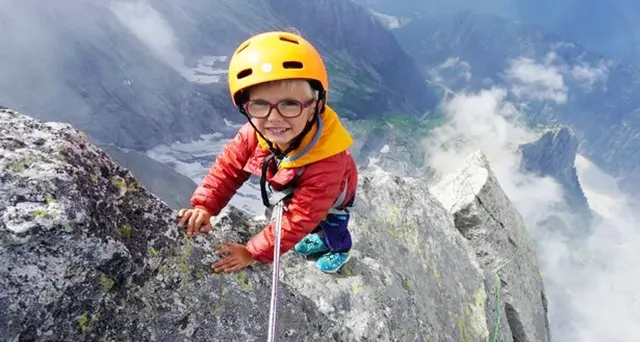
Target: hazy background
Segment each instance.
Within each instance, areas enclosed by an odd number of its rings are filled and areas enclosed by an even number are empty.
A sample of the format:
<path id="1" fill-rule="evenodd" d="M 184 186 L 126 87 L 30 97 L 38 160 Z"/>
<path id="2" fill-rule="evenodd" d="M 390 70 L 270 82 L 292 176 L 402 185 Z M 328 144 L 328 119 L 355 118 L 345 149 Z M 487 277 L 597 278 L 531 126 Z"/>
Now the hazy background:
<path id="1" fill-rule="evenodd" d="M 550 100 L 563 103 L 572 91 L 564 82 L 565 77 L 577 77 L 585 82 L 581 86 L 596 86 L 597 80 L 606 77 L 606 70 L 600 66 L 566 70 L 553 65 L 551 54 L 549 59 L 537 61 L 519 58 L 512 61 L 511 68 L 504 72 L 514 80 L 509 88 L 495 87 L 452 95 L 444 105 L 448 122 L 432 131 L 423 141 L 427 156 L 427 164 L 442 174 L 455 171 L 470 153 L 478 149 L 485 153 L 504 190 L 523 216 L 535 242 L 542 268 L 550 307 L 549 317 L 552 328 L 552 336 L 555 341 L 635 341 L 640 334 L 640 297 L 637 290 L 640 286 L 640 255 L 639 206 L 633 207 L 618 187 L 615 180 L 582 156 L 578 156 L 575 164 L 581 184 L 590 206 L 602 218 L 593 222 L 593 227 L 582 227 L 583 234 L 577 237 L 542 224 L 552 213 L 568 220 L 575 213 L 556 209 L 564 201 L 561 187 L 551 177 L 541 177 L 522 171 L 520 164 L 521 156 L 515 147 L 536 137 L 536 133 L 522 124 L 522 118 L 526 113 L 526 100 Z M 513 101 L 506 98 L 509 93 L 513 95 Z"/>

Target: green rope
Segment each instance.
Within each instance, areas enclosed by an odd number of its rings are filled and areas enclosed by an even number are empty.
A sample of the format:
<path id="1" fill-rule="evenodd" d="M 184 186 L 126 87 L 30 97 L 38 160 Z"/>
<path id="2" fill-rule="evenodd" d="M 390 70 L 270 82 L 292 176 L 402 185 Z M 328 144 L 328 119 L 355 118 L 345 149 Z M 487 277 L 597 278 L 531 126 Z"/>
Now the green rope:
<path id="1" fill-rule="evenodd" d="M 497 342 L 500 329 L 501 325 L 500 321 L 501 319 L 501 306 L 500 302 L 501 282 L 498 272 L 504 267 L 513 261 L 519 252 L 521 248 L 521 243 L 509 258 L 504 262 L 494 269 L 495 277 L 495 288 L 494 286 L 495 293 L 496 311 L 494 332 L 492 341 Z"/>

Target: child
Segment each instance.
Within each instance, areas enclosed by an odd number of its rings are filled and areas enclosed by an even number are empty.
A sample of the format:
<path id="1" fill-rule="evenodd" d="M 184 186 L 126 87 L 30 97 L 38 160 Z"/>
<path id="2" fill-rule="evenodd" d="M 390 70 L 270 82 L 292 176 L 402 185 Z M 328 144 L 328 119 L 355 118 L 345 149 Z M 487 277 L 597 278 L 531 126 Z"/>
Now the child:
<path id="1" fill-rule="evenodd" d="M 302 255 L 325 254 L 315 263 L 322 272 L 331 273 L 338 271 L 348 259 L 352 243 L 347 227 L 349 215 L 345 208 L 353 205 L 357 183 L 357 167 L 348 150 L 353 141 L 333 110 L 325 105 L 328 86 L 328 77 L 323 61 L 314 47 L 300 36 L 286 32 L 269 32 L 254 36 L 241 44 L 234 53 L 229 64 L 228 81 L 233 102 L 249 121 L 241 127 L 235 138 L 229 142 L 191 198 L 192 209 L 180 209 L 181 224 L 187 223 L 187 232 L 191 236 L 199 231 L 210 231 L 209 219 L 213 215 L 217 215 L 244 182 L 253 174 L 261 177 L 263 202 L 269 207 L 276 203 L 269 203 L 269 188 L 281 191 L 292 188 L 292 196 L 285 200 L 285 210 L 282 217 L 281 254 L 295 246 L 295 250 Z M 265 263 L 273 262 L 274 225 L 271 223 L 244 245 L 228 242 L 216 252 L 229 254 L 211 266 L 215 272 L 235 272 L 257 261 Z"/>

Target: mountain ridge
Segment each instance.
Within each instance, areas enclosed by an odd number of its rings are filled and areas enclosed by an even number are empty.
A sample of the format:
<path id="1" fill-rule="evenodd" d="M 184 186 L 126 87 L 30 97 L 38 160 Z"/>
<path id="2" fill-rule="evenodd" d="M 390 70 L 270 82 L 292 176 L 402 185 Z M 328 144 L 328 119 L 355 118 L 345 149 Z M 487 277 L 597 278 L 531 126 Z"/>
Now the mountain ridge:
<path id="1" fill-rule="evenodd" d="M 0 301 L 6 305 L 0 306 L 0 333 L 10 339 L 67 339 L 84 340 L 132 338 L 210 340 L 212 336 L 226 340 L 260 341 L 266 338 L 271 266 L 259 264 L 235 274 L 212 275 L 209 266 L 217 257 L 213 251 L 221 240 L 245 242 L 266 222 L 252 220 L 231 205 L 215 220 L 213 232 L 190 238 L 176 225 L 176 213 L 138 183 L 133 176 L 69 124 L 43 123 L 11 110 L 1 109 L 0 134 L 0 226 Z M 439 197 L 464 192 L 472 197 L 458 201 L 457 217 L 463 212 L 471 214 L 466 231 L 494 232 L 480 247 L 472 237 L 463 237 L 453 217 L 420 179 L 397 177 L 377 168 L 360 171 L 358 197 L 352 213 L 351 229 L 354 239 L 354 258 L 335 277 L 323 274 L 312 266 L 313 262 L 291 252 L 283 255 L 278 332 L 281 340 L 343 341 L 417 339 L 445 341 L 484 340 L 497 333 L 502 338 L 524 341 L 549 341 L 547 306 L 537 260 L 530 241 L 520 245 L 518 256 L 497 272 L 494 268 L 516 251 L 510 241 L 527 241 L 522 219 L 506 198 L 480 153 L 473 155 L 457 177 L 469 173 L 477 176 L 471 183 L 456 182 L 440 186 Z M 466 210 L 476 206 L 473 193 L 482 198 L 486 210 L 499 220 L 497 226 L 472 218 L 486 213 Z"/>

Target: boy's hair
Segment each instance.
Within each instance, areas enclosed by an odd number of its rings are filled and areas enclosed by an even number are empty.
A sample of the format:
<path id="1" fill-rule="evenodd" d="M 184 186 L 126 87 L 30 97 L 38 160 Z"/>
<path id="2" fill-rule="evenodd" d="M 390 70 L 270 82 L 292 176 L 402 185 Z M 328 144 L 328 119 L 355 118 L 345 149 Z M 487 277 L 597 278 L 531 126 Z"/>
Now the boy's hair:
<path id="1" fill-rule="evenodd" d="M 306 82 L 302 83 L 304 85 L 305 91 L 309 99 L 317 100 L 319 97 L 319 92 L 313 88 L 309 82 L 302 79 L 284 79 L 286 80 L 282 80 L 267 82 L 270 83 L 278 83 L 283 85 L 281 86 L 287 86 L 291 88 L 295 87 L 300 85 L 299 81 L 304 81 Z M 251 87 L 247 90 L 249 94 L 251 90 Z"/>

